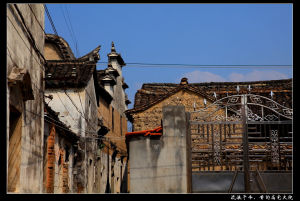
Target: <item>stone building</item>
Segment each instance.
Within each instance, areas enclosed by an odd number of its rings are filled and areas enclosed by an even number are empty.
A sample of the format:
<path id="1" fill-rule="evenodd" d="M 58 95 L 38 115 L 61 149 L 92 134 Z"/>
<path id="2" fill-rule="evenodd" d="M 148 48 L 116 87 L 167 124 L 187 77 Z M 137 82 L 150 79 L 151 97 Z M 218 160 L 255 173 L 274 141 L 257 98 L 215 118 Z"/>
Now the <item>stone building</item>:
<path id="1" fill-rule="evenodd" d="M 99 145 L 97 138 L 101 123 L 98 117 L 97 110 L 99 98 L 99 86 L 97 81 L 96 64 L 100 57 L 98 53 L 100 46 L 84 56 L 79 58 L 75 58 L 67 42 L 61 37 L 47 33 L 45 40 L 45 56 L 47 63 L 45 74 L 46 86 L 45 94 L 53 98 L 47 103 L 54 111 L 59 112 L 59 119 L 65 124 L 70 127 L 70 130 L 80 137 L 78 147 L 73 166 L 73 176 L 74 185 L 70 192 L 89 193 L 98 193 L 96 173 L 98 170 L 96 166 L 96 155 Z"/>
<path id="2" fill-rule="evenodd" d="M 100 174 L 105 175 L 102 179 L 101 185 L 106 188 L 101 188 L 101 192 L 122 193 L 127 192 L 127 152 L 125 141 L 125 134 L 127 131 L 127 119 L 124 112 L 127 110 L 127 106 L 130 102 L 124 90 L 129 86 L 124 82 L 124 78 L 122 75 L 122 67 L 126 65 L 120 54 L 116 52 L 113 41 L 112 43 L 111 51 L 108 55 L 108 65 L 106 69 L 97 71 L 98 77 L 98 82 L 102 91 L 104 91 L 102 96 L 100 96 L 98 111 L 99 117 L 103 123 L 103 127 L 107 128 L 103 132 L 106 140 L 103 142 L 106 147 L 101 154 L 108 154 L 110 158 L 101 157 L 101 161 L 103 160 L 102 166 Z"/>
<path id="3" fill-rule="evenodd" d="M 7 191 L 19 193 L 41 193 L 43 190 L 43 143 L 44 123 L 43 119 L 44 113 L 44 79 L 44 68 L 45 60 L 43 56 L 44 48 L 44 11 L 43 4 L 7 4 L 7 69 L 7 93 L 7 111 L 6 115 L 7 123 L 7 179 Z"/>
<path id="4" fill-rule="evenodd" d="M 133 123 L 133 131 L 147 130 L 155 128 L 161 125 L 162 113 L 162 106 L 167 105 L 184 105 L 187 112 L 198 110 L 204 107 L 204 99 L 206 99 L 206 105 L 208 105 L 219 99 L 232 95 L 247 93 L 249 93 L 249 85 L 252 94 L 255 94 L 271 98 L 270 94 L 273 93 L 273 100 L 289 108 L 292 108 L 292 79 L 263 81 L 241 82 L 221 82 L 199 83 L 191 83 L 189 84 L 187 79 L 183 78 L 180 84 L 170 83 L 149 83 L 143 84 L 142 88 L 138 90 L 135 96 L 135 101 L 133 109 L 128 110 L 125 112 L 128 118 Z M 236 90 L 238 86 L 239 91 Z"/>

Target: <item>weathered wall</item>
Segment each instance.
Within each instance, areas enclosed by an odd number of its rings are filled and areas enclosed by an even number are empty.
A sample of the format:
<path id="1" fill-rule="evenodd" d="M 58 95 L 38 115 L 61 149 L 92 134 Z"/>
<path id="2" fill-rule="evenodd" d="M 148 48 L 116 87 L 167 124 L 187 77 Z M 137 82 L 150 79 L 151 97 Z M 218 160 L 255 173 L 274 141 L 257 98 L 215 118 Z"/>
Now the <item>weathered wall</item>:
<path id="1" fill-rule="evenodd" d="M 111 104 L 114 108 L 118 110 L 120 114 L 123 114 L 126 109 L 125 98 L 125 94 L 124 90 L 122 86 L 122 78 L 123 80 L 122 72 L 122 68 L 116 60 L 112 60 L 111 63 L 112 67 L 117 70 L 120 75 L 116 78 L 116 85 L 113 86 L 114 91 L 113 96 L 113 100 Z"/>
<path id="2" fill-rule="evenodd" d="M 98 125 L 98 113 L 97 109 L 98 109 L 95 91 L 94 81 L 94 77 L 92 77 L 88 83 L 88 84 L 85 90 L 85 95 L 86 99 L 85 100 L 85 119 L 89 120 L 84 122 L 86 122 L 86 131 L 89 133 L 85 134 L 90 137 L 94 137 L 97 136 L 97 132 L 100 127 Z M 86 172 L 87 176 L 87 193 L 96 193 L 100 191 L 96 187 L 96 183 L 99 183 L 96 179 L 96 170 L 99 168 L 96 168 L 97 164 L 97 158 L 96 154 L 98 149 L 97 140 L 91 138 L 86 141 L 87 143 L 87 156 L 86 160 L 87 164 Z"/>
<path id="3" fill-rule="evenodd" d="M 97 145 L 96 140 L 91 138 L 93 135 L 97 134 L 98 126 L 98 120 L 96 98 L 95 93 L 93 76 L 89 81 L 87 85 L 84 89 L 67 89 L 66 91 L 59 89 L 47 89 L 45 93 L 47 95 L 52 95 L 53 99 L 48 103 L 51 108 L 56 112 L 60 112 L 59 116 L 60 120 L 70 127 L 72 131 L 82 137 L 82 142 L 80 147 L 84 153 L 83 161 L 80 163 L 80 167 L 76 167 L 81 169 L 82 167 L 83 171 L 76 171 L 80 174 L 83 174 L 77 178 L 85 178 L 84 181 L 79 179 L 83 186 L 83 193 L 93 193 L 98 191 L 95 187 L 95 169 Z M 89 139 L 85 139 L 86 136 Z"/>
<path id="4" fill-rule="evenodd" d="M 63 59 L 62 55 L 60 55 L 59 51 L 55 45 L 53 44 L 45 43 L 44 51 L 45 55 L 45 59 L 48 60 L 61 60 Z"/>
<path id="5" fill-rule="evenodd" d="M 163 135 L 160 137 L 154 137 L 150 138 L 141 136 L 131 138 L 129 143 L 130 155 L 130 193 L 185 193 L 188 191 L 187 186 L 187 174 L 186 129 L 186 120 L 185 111 L 183 106 L 167 106 L 162 109 L 163 117 Z"/>
<path id="6" fill-rule="evenodd" d="M 181 105 L 185 106 L 185 109 L 187 112 L 194 111 L 194 107 L 193 106 L 195 102 L 195 109 L 198 110 L 204 107 L 203 99 L 205 99 L 203 97 L 195 93 L 188 91 L 181 90 L 162 101 L 142 112 L 133 114 L 133 127 L 134 131 L 146 130 L 155 128 L 161 125 L 162 115 L 162 108 L 163 106 L 172 105 Z M 208 99 L 207 101 L 207 106 L 211 103 Z"/>
<path id="7" fill-rule="evenodd" d="M 43 101 L 43 97 L 42 92 L 44 88 L 44 84 L 43 80 L 44 74 L 42 60 L 29 41 L 25 34 L 26 33 L 20 17 L 16 9 L 12 4 L 7 4 L 7 75 L 9 75 L 13 67 L 22 68 L 27 70 L 31 78 L 31 87 L 33 91 L 34 100 L 28 100 L 24 102 L 22 100 L 16 92 L 16 88 L 12 87 L 8 87 L 7 103 L 19 102 L 20 104 L 16 106 L 22 114 L 21 146 L 19 172 L 20 172 L 19 181 L 19 188 L 14 190 L 15 192 L 26 193 L 42 193 L 43 171 L 43 136 L 44 124 L 42 118 L 44 114 Z M 37 48 L 40 53 L 43 54 L 44 42 L 44 33 L 42 29 L 44 26 L 44 9 L 42 4 L 16 4 L 24 18 L 25 23 L 31 33 Z M 7 115 L 7 120 L 9 120 L 9 108 L 8 106 Z M 7 140 L 10 137 L 7 131 Z M 8 172 L 11 170 L 8 166 Z M 10 178 L 8 178 L 8 183 L 10 182 Z"/>
<path id="8" fill-rule="evenodd" d="M 96 173 L 98 178 L 98 181 L 96 185 L 99 187 L 99 193 L 126 193 L 127 191 L 127 187 L 125 183 L 127 182 L 127 164 L 126 159 L 121 160 L 120 156 L 116 156 L 114 160 L 112 157 L 112 150 L 110 149 L 108 155 L 107 147 L 104 147 L 99 154 L 99 158 L 97 161 L 97 165 L 98 169 Z M 123 182 L 122 186 L 122 190 L 121 187 L 121 182 Z"/>
<path id="9" fill-rule="evenodd" d="M 105 135 L 106 139 L 104 142 L 106 146 L 110 146 L 110 141 L 114 144 L 119 152 L 114 159 L 112 157 L 113 149 L 109 149 L 109 155 L 107 152 L 106 147 L 101 150 L 101 156 L 99 161 L 100 165 L 100 193 L 110 192 L 115 193 L 127 192 L 127 157 L 121 162 L 121 156 L 127 156 L 127 150 L 125 142 L 125 134 L 127 131 L 127 119 L 123 112 L 127 109 L 125 102 L 125 95 L 124 90 L 122 86 L 122 68 L 116 60 L 112 60 L 111 63 L 113 67 L 117 70 L 120 75 L 116 78 L 117 84 L 113 86 L 113 93 L 110 94 L 114 97 L 111 104 L 107 104 L 100 96 L 98 111 L 99 118 L 103 118 L 103 123 L 108 129 L 109 127 L 109 132 Z M 123 189 L 121 189 L 121 183 L 123 180 Z M 123 179 L 126 179 L 125 185 Z"/>
<path id="10" fill-rule="evenodd" d="M 55 128 L 55 125 L 50 125 L 47 121 L 45 124 L 44 137 L 45 135 L 45 145 L 46 149 L 44 149 L 44 188 L 43 192 L 46 193 L 77 193 L 73 188 L 73 164 L 74 152 L 73 143 L 61 135 L 59 129 Z"/>
<path id="11" fill-rule="evenodd" d="M 53 98 L 48 104 L 54 111 L 59 112 L 59 119 L 68 126 L 70 126 L 70 129 L 75 133 L 81 136 L 85 136 L 85 132 L 86 126 L 85 121 L 82 114 L 84 114 L 85 110 L 84 109 L 85 105 L 84 105 L 86 97 L 85 94 L 84 89 L 80 90 L 70 89 L 68 89 L 65 91 L 61 89 L 46 89 L 45 94 L 47 96 L 51 95 L 54 97 Z"/>

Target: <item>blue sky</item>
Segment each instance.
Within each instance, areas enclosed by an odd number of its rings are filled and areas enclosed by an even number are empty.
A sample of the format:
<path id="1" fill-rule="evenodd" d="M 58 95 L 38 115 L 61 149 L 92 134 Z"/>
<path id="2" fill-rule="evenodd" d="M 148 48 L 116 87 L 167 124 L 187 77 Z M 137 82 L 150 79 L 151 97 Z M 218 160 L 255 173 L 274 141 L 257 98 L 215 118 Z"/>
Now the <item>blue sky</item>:
<path id="1" fill-rule="evenodd" d="M 177 64 L 208 65 L 292 65 L 292 53 L 293 49 L 292 42 L 292 18 L 293 4 L 288 4 L 46 4 L 49 10 L 58 34 L 64 38 L 70 45 L 76 57 L 82 56 L 101 44 L 100 57 L 100 62 L 107 62 L 107 55 L 110 51 L 111 42 L 114 41 L 117 52 L 121 54 L 126 63 Z M 175 68 L 160 66 L 153 67 L 129 64 L 123 67 L 123 75 L 129 87 L 126 91 L 130 100 L 134 103 L 134 93 L 145 83 L 159 82 L 178 83 L 182 77 L 188 77 L 190 82 L 231 81 L 245 81 L 283 79 L 292 77 L 292 68 L 281 67 L 255 68 L 216 68 L 208 67 L 202 68 L 180 67 Z M 47 33 L 54 33 L 48 19 L 45 13 L 45 29 Z M 71 35 L 71 26 L 76 38 L 78 54 L 75 47 L 75 43 Z M 104 69 L 106 64 L 99 64 L 98 69 Z M 71 20 L 71 25 L 67 24 L 65 20 Z M 128 108 L 132 108 L 132 103 Z"/>

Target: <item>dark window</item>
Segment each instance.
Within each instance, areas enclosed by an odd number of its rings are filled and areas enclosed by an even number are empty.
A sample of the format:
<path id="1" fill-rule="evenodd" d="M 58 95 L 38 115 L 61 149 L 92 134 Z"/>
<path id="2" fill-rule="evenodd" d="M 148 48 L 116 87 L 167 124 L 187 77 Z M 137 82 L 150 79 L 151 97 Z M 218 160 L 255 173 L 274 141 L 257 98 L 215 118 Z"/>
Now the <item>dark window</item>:
<path id="1" fill-rule="evenodd" d="M 69 148 L 66 144 L 65 149 L 65 162 L 68 162 L 69 160 L 69 156 L 70 154 L 69 149 Z"/>

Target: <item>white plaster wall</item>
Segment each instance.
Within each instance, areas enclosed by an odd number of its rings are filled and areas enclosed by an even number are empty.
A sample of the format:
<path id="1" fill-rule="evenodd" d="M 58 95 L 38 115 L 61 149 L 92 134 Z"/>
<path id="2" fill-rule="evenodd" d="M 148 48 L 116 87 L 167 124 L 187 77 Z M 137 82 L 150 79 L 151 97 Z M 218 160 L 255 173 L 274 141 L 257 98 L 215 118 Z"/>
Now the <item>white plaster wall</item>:
<path id="1" fill-rule="evenodd" d="M 52 90 L 54 89 L 48 89 L 45 91 L 45 95 L 51 95 L 54 97 L 53 98 L 48 104 L 54 111 L 59 112 L 59 119 L 68 126 L 72 126 L 70 128 L 72 131 L 80 136 L 84 137 L 85 135 L 85 121 L 82 114 L 84 114 L 83 109 L 85 106 L 85 95 L 84 90 L 78 91 L 71 89 L 66 90 L 66 93 L 64 90 L 58 89 Z M 81 105 L 82 102 L 82 107 Z"/>

